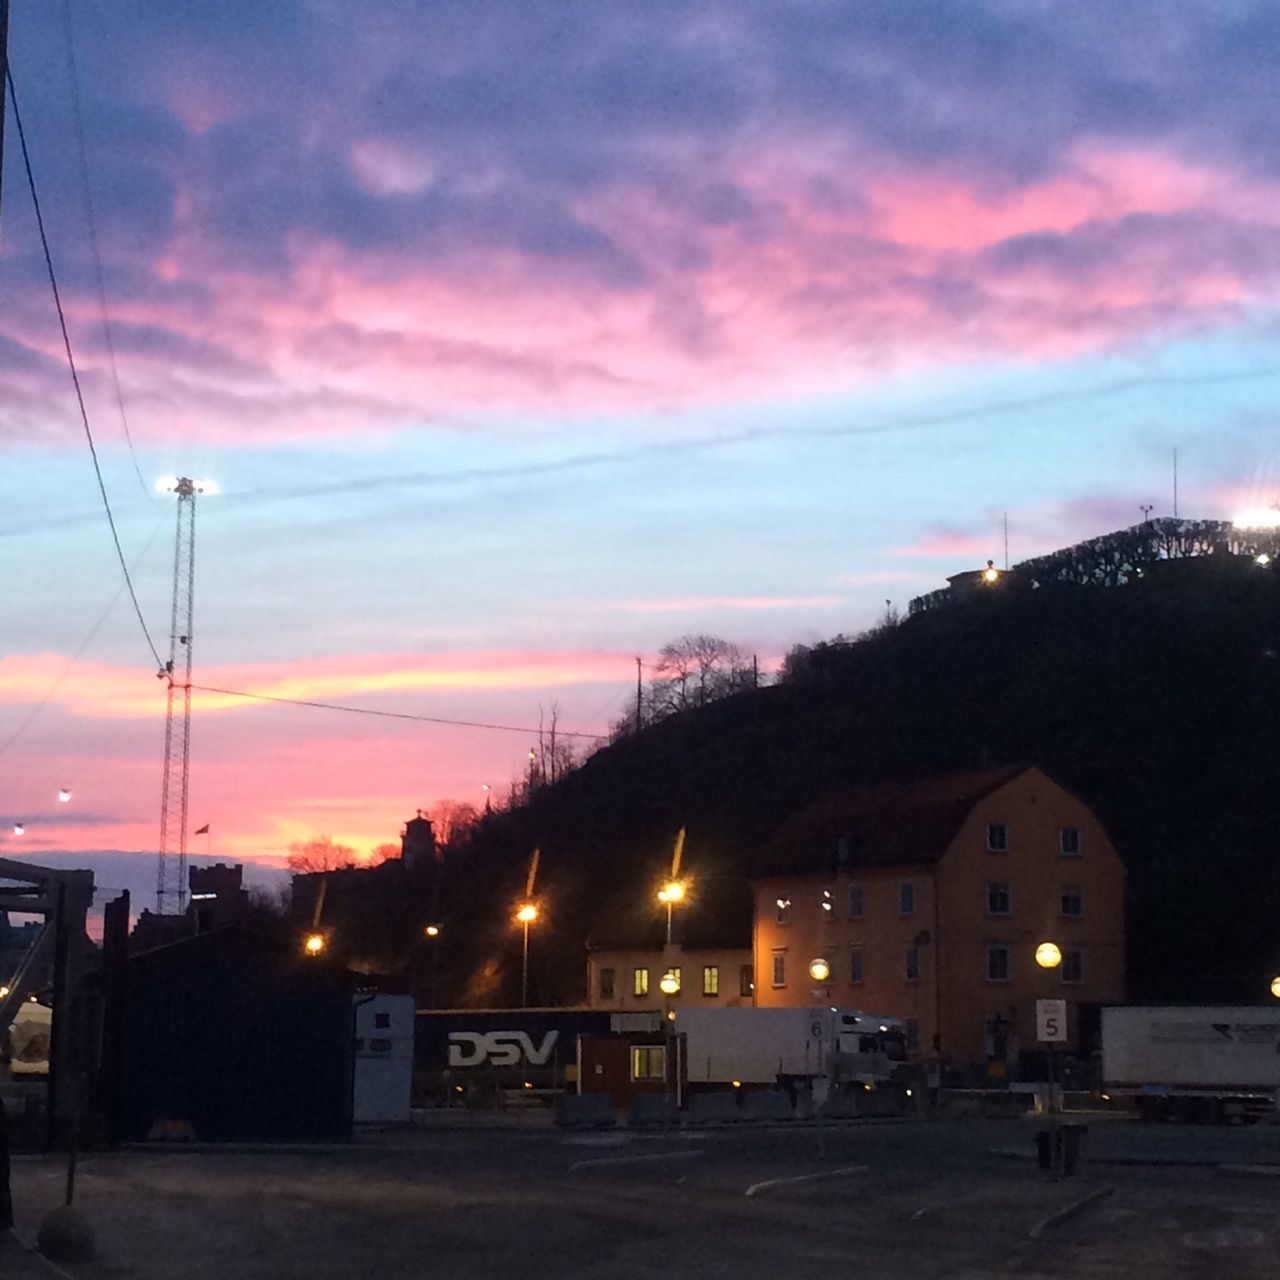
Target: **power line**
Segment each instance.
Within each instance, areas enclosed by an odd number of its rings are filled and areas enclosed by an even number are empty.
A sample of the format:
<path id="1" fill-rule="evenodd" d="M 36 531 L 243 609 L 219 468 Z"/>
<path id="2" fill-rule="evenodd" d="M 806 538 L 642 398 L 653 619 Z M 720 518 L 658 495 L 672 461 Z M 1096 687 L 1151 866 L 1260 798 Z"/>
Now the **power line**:
<path id="1" fill-rule="evenodd" d="M 139 624 L 157 667 L 163 665 L 143 616 L 120 541 L 98 458 L 71 344 L 39 200 L 11 68 L 5 67 L 5 74 L 22 156 L 47 270 L 83 428 L 88 443 L 97 482 L 119 563 Z"/>
<path id="2" fill-rule="evenodd" d="M 536 728 L 470 721 L 364 708 L 205 686 L 191 685 L 197 691 L 254 700 L 378 717 L 390 718 L 450 726 L 535 735 L 540 731 Z M 607 735 L 557 730 L 557 737 L 576 738 L 598 741 L 607 741 Z"/>
<path id="3" fill-rule="evenodd" d="M 126 412 L 119 374 L 113 333 L 108 311 L 104 273 L 97 233 L 95 212 L 93 202 L 70 8 L 70 0 L 63 0 L 62 10 L 69 76 L 72 92 L 73 113 L 84 197 L 84 206 L 94 264 L 99 307 L 116 403 L 134 470 L 141 488 L 150 503 L 155 506 L 155 500 L 140 470 Z"/>

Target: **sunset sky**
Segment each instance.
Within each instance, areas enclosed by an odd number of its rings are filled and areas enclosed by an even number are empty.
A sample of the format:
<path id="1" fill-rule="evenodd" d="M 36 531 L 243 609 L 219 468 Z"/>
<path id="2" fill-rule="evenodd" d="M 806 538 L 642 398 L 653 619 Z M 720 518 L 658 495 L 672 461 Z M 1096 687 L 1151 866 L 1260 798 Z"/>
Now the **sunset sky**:
<path id="1" fill-rule="evenodd" d="M 917 0 L 643 0 L 234 1 L 12 0 L 11 66 L 103 472 L 148 627 L 168 652 L 174 499 L 151 492 L 161 474 L 215 477 L 223 492 L 198 501 L 195 651 L 198 684 L 533 729 L 558 705 L 560 728 L 603 734 L 634 696 L 635 660 L 687 631 L 725 635 L 772 669 L 792 644 L 861 630 L 951 574 L 1001 556 L 1005 512 L 1013 561 L 1172 510 L 1175 448 L 1182 514 L 1218 518 L 1280 496 L 1275 424 L 1280 286 L 1280 5 L 1232 0 Z M 0 856 L 157 848 L 165 692 L 122 585 L 68 374 L 10 113 L 0 224 Z M 501 793 L 523 766 L 534 735 L 376 719 L 202 695 L 195 699 L 190 825 L 212 824 L 209 853 L 258 860 L 321 833 L 364 849 L 397 837 L 404 818 L 443 796 L 483 805 L 482 783 Z"/>

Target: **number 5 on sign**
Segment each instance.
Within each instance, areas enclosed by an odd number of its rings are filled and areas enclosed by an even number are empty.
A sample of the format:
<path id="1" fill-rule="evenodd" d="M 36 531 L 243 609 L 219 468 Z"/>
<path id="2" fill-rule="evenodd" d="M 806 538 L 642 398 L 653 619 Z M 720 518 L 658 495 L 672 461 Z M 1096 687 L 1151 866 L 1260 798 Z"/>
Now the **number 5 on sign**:
<path id="1" fill-rule="evenodd" d="M 1044 1043 L 1064 1043 L 1067 1039 L 1066 1001 L 1061 999 L 1037 999 L 1036 1007 L 1037 1040 Z"/>

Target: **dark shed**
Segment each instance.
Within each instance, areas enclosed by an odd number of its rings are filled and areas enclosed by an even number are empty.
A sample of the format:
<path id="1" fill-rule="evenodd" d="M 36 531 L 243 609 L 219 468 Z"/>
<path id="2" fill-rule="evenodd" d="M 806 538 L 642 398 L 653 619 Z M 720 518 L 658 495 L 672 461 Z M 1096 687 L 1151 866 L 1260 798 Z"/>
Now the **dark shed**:
<path id="1" fill-rule="evenodd" d="M 344 1141 L 350 1137 L 352 1120 L 353 978 L 345 971 L 306 957 L 282 944 L 232 926 L 175 943 L 128 959 L 119 1119 L 121 1139 L 136 1142 L 165 1131 L 186 1132 L 199 1141 Z"/>

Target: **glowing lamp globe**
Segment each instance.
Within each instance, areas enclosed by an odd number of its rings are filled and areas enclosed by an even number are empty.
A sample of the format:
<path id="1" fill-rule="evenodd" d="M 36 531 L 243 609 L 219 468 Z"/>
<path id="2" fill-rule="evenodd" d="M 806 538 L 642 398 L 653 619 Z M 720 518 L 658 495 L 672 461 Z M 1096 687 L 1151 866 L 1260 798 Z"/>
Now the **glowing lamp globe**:
<path id="1" fill-rule="evenodd" d="M 1035 951 L 1035 960 L 1038 966 L 1044 969 L 1052 969 L 1060 965 L 1062 960 L 1062 954 L 1058 944 L 1049 941 L 1038 944 Z"/>
<path id="2" fill-rule="evenodd" d="M 669 996 L 675 995 L 680 989 L 680 979 L 672 972 L 668 972 L 662 978 L 659 983 L 659 987 L 663 994 Z"/>
<path id="3" fill-rule="evenodd" d="M 831 970 L 829 961 L 824 957 L 817 957 L 810 962 L 808 970 L 811 978 L 816 982 L 823 983 L 829 979 Z"/>
<path id="4" fill-rule="evenodd" d="M 1276 976 L 1271 980 L 1270 987 L 1270 992 L 1275 998 L 1280 999 L 1280 976 Z"/>
<path id="5" fill-rule="evenodd" d="M 520 906 L 516 913 L 516 920 L 520 923 L 527 925 L 537 920 L 538 916 L 538 909 L 533 903 L 525 903 Z"/>

